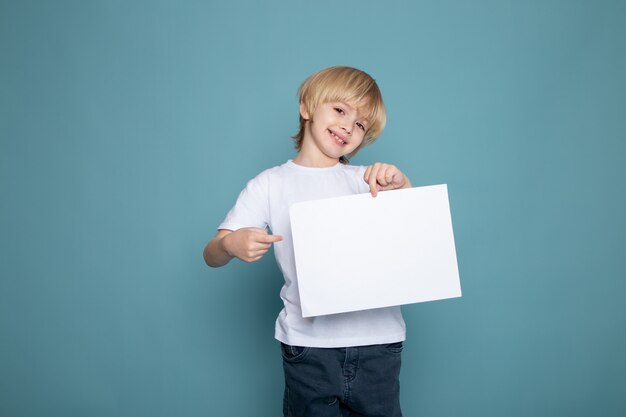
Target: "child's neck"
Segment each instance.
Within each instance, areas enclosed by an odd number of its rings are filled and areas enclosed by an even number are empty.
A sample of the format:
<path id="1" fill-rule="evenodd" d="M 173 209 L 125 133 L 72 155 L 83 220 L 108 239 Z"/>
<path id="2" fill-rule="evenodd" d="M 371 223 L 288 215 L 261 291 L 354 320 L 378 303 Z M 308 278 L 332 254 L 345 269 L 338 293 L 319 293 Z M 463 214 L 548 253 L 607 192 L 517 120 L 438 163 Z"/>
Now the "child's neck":
<path id="1" fill-rule="evenodd" d="M 336 165 L 340 162 L 338 158 L 320 157 L 314 157 L 304 152 L 300 151 L 296 157 L 292 160 L 295 164 L 307 167 L 316 168 L 324 168 L 331 167 Z"/>
<path id="2" fill-rule="evenodd" d="M 325 168 L 335 166 L 340 162 L 338 157 L 336 158 L 323 152 L 319 147 L 315 145 L 314 140 L 306 134 L 301 144 L 301 148 L 293 161 L 295 163 L 302 166 L 314 168 Z"/>

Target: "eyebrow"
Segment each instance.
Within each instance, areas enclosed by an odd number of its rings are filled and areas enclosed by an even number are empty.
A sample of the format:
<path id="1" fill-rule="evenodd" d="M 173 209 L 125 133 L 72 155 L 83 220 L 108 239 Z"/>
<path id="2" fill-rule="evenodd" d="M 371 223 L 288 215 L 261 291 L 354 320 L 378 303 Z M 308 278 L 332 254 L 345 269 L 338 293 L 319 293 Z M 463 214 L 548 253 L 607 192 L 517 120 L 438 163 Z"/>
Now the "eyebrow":
<path id="1" fill-rule="evenodd" d="M 355 111 L 355 108 L 346 102 L 344 101 L 336 101 L 334 102 L 330 102 L 330 104 L 334 105 L 338 105 L 346 107 L 351 111 Z"/>

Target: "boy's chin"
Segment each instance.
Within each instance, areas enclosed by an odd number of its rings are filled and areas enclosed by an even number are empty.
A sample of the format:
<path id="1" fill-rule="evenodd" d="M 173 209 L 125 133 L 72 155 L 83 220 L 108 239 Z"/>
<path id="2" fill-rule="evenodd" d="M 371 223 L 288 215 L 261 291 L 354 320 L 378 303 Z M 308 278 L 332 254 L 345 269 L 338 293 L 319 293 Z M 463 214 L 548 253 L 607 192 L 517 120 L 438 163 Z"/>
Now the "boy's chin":
<path id="1" fill-rule="evenodd" d="M 358 150 L 359 149 L 354 149 L 349 152 L 345 153 L 342 154 L 341 157 L 342 158 L 347 160 L 352 158 L 357 154 Z"/>
<path id="2" fill-rule="evenodd" d="M 340 157 L 348 157 L 349 155 L 356 154 L 357 149 L 354 149 L 351 147 L 347 148 L 343 148 L 339 149 L 335 152 L 332 152 L 337 155 L 338 159 Z"/>

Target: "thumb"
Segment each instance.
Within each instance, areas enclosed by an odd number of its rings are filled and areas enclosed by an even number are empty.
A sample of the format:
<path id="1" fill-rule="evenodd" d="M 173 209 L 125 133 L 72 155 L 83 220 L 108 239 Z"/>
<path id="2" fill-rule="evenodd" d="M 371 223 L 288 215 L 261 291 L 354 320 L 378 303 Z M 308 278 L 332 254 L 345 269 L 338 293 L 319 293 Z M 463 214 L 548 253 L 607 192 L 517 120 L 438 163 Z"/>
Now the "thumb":
<path id="1" fill-rule="evenodd" d="M 278 242 L 283 240 L 283 237 L 280 235 L 268 235 L 268 243 L 273 243 Z"/>
<path id="2" fill-rule="evenodd" d="M 263 232 L 263 236 L 259 236 L 259 241 L 265 243 L 273 243 L 284 240 L 283 239 L 283 237 L 279 235 L 275 235 L 267 233 L 268 232 L 264 230 Z"/>

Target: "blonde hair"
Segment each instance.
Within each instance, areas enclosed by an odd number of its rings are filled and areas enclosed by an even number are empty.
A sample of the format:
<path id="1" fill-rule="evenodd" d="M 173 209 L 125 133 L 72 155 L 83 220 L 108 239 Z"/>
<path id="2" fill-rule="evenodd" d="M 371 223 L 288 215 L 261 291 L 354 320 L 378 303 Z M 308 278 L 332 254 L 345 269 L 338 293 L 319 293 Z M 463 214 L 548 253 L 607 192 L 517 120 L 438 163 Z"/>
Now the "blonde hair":
<path id="1" fill-rule="evenodd" d="M 381 93 L 376 82 L 369 74 L 355 68 L 343 66 L 334 66 L 317 72 L 306 79 L 301 85 L 298 91 L 300 103 L 309 115 L 313 114 L 318 105 L 330 102 L 344 102 L 360 106 L 358 110 L 363 113 L 364 117 L 370 124 L 361 145 L 348 156 L 352 157 L 362 147 L 374 142 L 384 129 L 386 122 L 386 114 Z M 293 137 L 296 149 L 301 150 L 307 120 L 300 115 L 299 121 L 300 123 L 299 132 Z M 347 158 L 342 157 L 342 162 L 347 163 Z"/>

